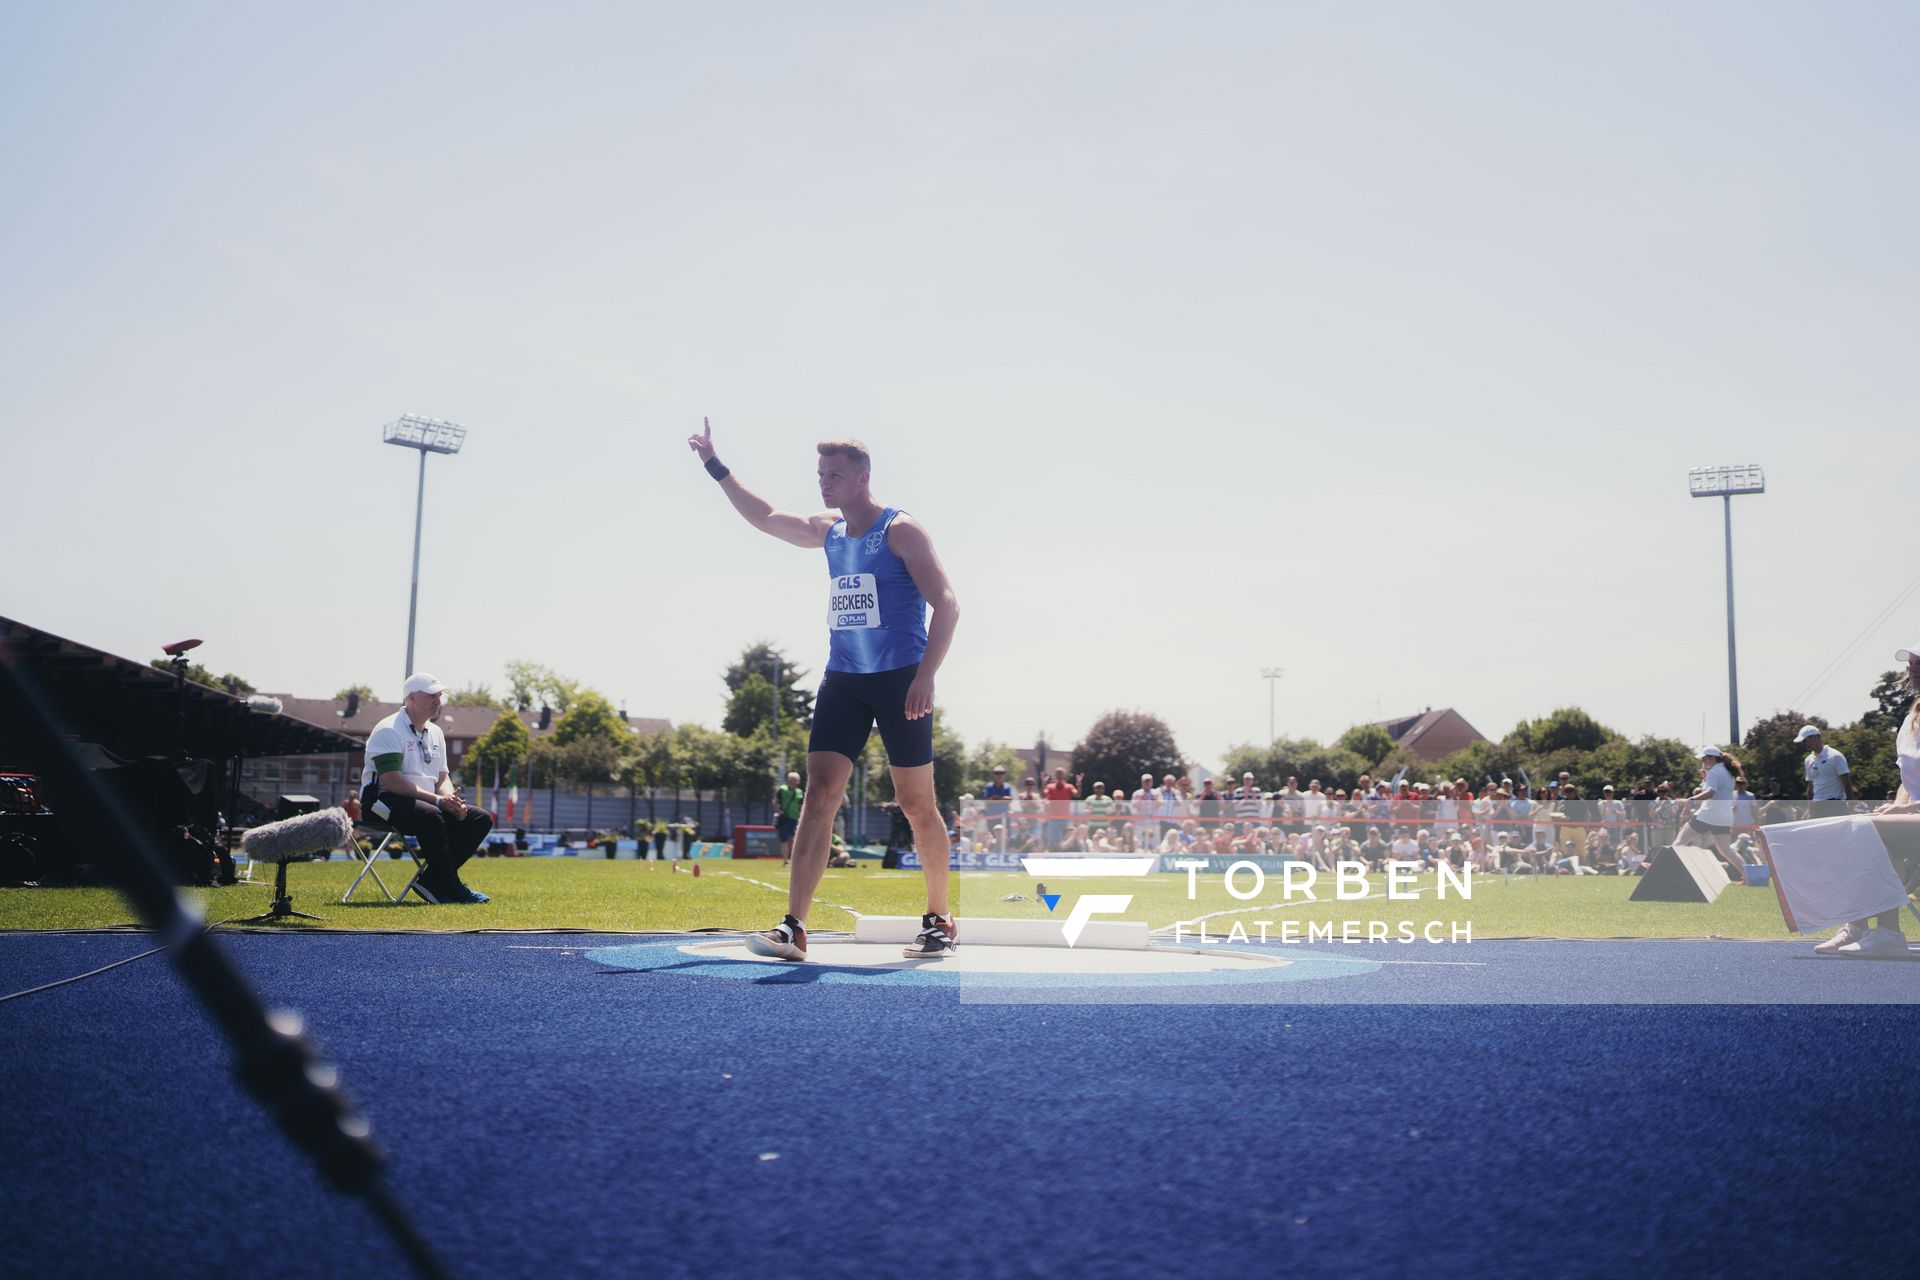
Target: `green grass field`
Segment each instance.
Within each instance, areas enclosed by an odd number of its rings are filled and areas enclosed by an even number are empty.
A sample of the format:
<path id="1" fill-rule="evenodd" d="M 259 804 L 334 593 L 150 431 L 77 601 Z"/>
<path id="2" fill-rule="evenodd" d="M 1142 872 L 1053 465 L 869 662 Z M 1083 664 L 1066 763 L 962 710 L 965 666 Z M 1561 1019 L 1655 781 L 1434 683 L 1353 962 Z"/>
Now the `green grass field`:
<path id="1" fill-rule="evenodd" d="M 1775 940 L 1789 938 L 1772 889 L 1732 886 L 1712 905 L 1629 903 L 1635 880 L 1616 878 L 1475 878 L 1471 900 L 1436 900 L 1430 876 L 1420 878 L 1415 900 L 1386 900 L 1382 877 L 1370 877 L 1367 900 L 1334 901 L 1329 880 L 1315 886 L 1321 900 L 1283 902 L 1277 876 L 1254 901 L 1230 899 L 1218 876 L 1200 876 L 1196 900 L 1189 901 L 1184 875 L 1055 882 L 1048 890 L 1068 895 L 1056 912 L 1062 919 L 1076 894 L 1121 893 L 1135 896 L 1127 917 L 1163 928 L 1213 913 L 1236 912 L 1207 921 L 1209 936 L 1224 936 L 1238 919 L 1257 937 L 1257 921 L 1268 920 L 1274 938 L 1286 918 L 1310 922 L 1384 921 L 1389 928 L 1470 925 L 1472 937 L 1720 937 Z M 275 928 L 369 930 L 571 929 L 616 931 L 762 928 L 775 923 L 784 909 L 787 874 L 776 862 L 703 859 L 701 877 L 645 862 L 541 858 L 476 860 L 468 866 L 465 879 L 494 898 L 482 906 L 429 906 L 412 897 L 402 906 L 389 905 L 368 879 L 348 904 L 339 901 L 357 868 L 347 861 L 293 865 L 288 875 L 295 908 L 326 918 L 319 924 L 289 919 Z M 854 915 L 918 915 L 924 904 L 918 872 L 860 869 L 828 871 L 809 921 L 815 931 L 851 929 Z M 0 930 L 97 929 L 138 923 L 121 898 L 111 890 L 87 888 L 0 889 Z M 1033 896 L 1034 879 L 1016 873 L 956 873 L 954 906 L 959 916 L 1045 919 L 1050 915 L 1038 901 L 1001 901 L 1007 895 Z M 271 874 L 263 870 L 257 883 L 184 891 L 213 922 L 264 913 L 271 900 Z M 379 873 L 397 893 L 412 864 L 382 859 Z"/>

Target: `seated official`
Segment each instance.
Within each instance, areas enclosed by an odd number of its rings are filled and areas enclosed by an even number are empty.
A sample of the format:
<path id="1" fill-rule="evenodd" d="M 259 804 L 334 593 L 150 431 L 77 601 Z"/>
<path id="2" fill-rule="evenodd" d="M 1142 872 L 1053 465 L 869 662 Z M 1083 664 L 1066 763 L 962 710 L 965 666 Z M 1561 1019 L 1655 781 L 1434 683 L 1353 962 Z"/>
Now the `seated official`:
<path id="1" fill-rule="evenodd" d="M 444 687 L 431 675 L 419 672 L 406 679 L 403 709 L 377 723 L 369 737 L 360 798 L 364 811 L 417 841 L 424 865 L 414 888 L 429 902 L 439 904 L 484 904 L 488 897 L 469 888 L 460 880 L 459 871 L 486 839 L 493 825 L 490 815 L 466 805 L 449 779 L 444 734 L 434 721 L 440 711 Z"/>

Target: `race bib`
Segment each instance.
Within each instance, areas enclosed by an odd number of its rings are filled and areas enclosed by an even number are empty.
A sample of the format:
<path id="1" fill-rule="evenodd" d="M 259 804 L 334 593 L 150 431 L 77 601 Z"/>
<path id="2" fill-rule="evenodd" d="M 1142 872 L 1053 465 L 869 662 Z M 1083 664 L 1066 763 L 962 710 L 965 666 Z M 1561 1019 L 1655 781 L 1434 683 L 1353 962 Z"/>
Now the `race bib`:
<path id="1" fill-rule="evenodd" d="M 869 573 L 836 576 L 830 579 L 830 592 L 828 622 L 830 630 L 874 629 L 880 627 L 880 606 L 876 575 Z"/>

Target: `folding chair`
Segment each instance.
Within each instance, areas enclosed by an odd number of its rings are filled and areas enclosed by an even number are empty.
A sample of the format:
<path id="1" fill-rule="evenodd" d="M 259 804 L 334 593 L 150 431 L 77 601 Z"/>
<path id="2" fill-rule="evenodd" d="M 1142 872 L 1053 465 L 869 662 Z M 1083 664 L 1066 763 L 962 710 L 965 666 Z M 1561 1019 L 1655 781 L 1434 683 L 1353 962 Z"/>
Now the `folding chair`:
<path id="1" fill-rule="evenodd" d="M 397 904 L 413 886 L 412 879 L 397 897 L 387 887 L 375 868 L 377 860 L 397 839 L 406 848 L 403 837 L 397 830 L 376 818 L 365 816 L 356 826 L 354 839 L 351 849 L 352 856 L 362 861 L 363 865 L 341 900 L 346 903 L 365 878 L 370 875 L 389 902 Z M 362 830 L 379 838 L 369 852 L 362 852 L 359 845 L 359 835 Z M 418 855 L 414 854 L 416 867 L 414 879 L 418 878 L 420 866 Z"/>

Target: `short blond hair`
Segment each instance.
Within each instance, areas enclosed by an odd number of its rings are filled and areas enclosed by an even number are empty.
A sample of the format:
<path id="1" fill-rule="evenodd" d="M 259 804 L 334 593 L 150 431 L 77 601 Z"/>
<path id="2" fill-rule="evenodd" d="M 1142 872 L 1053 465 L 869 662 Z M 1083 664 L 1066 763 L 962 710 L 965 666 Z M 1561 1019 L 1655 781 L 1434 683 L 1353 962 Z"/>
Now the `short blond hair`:
<path id="1" fill-rule="evenodd" d="M 862 441 L 850 438 L 843 438 L 819 442 L 817 449 L 818 454 L 823 457 L 838 455 L 846 457 L 861 469 L 870 471 L 871 467 L 869 451 Z"/>

